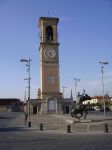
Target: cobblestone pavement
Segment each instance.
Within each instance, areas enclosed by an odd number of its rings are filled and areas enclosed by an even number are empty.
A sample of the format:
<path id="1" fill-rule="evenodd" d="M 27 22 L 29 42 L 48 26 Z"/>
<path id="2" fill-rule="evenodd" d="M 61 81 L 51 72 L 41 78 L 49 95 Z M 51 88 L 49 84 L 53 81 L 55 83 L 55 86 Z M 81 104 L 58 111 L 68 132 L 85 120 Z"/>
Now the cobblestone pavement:
<path id="1" fill-rule="evenodd" d="M 39 125 L 42 124 L 43 124 L 44 131 L 45 130 L 60 130 L 64 132 L 68 129 L 67 128 L 68 124 L 70 124 L 72 134 L 74 132 L 100 132 L 104 133 L 105 131 L 105 124 L 109 125 L 108 126 L 108 132 L 112 132 L 112 112 L 108 112 L 108 113 L 104 119 L 103 113 L 98 112 L 93 113 L 91 112 L 88 116 L 86 120 L 81 119 L 80 121 L 74 118 L 73 118 L 69 115 L 46 115 L 41 116 L 33 115 L 31 117 L 32 127 L 35 128 L 39 129 Z"/>
<path id="2" fill-rule="evenodd" d="M 112 134 L 110 133 L 99 133 L 95 132 L 87 133 L 82 132 L 78 133 L 70 133 L 62 132 L 59 130 L 45 130 L 41 131 L 37 128 L 32 128 L 34 127 L 29 128 L 25 126 L 24 121 L 24 114 L 22 113 L 0 113 L 0 150 L 63 150 L 61 149 L 68 150 L 111 150 L 112 148 Z"/>

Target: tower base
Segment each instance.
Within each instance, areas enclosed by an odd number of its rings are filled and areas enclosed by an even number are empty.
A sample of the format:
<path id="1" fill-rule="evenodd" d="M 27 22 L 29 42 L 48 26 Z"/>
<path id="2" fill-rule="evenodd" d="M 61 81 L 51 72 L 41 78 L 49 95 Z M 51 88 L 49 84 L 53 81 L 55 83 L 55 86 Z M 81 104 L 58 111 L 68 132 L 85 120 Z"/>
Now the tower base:
<path id="1" fill-rule="evenodd" d="M 50 96 L 44 99 L 43 100 L 41 104 L 41 107 L 40 114 L 63 114 L 62 107 L 62 101 L 61 103 L 62 99 L 61 97 L 56 97 Z"/>

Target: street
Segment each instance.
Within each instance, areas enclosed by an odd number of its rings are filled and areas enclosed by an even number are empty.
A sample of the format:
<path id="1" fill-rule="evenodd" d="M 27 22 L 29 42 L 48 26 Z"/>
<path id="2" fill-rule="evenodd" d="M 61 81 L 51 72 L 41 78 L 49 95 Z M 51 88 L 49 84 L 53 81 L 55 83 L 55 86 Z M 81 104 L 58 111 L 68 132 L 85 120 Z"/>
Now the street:
<path id="1" fill-rule="evenodd" d="M 54 130 L 48 131 L 41 131 L 37 129 L 33 128 L 28 128 L 24 123 L 24 115 L 25 114 L 17 112 L 19 113 L 0 113 L 0 150 L 45 150 L 63 150 L 61 149 L 68 150 L 93 150 L 111 150 L 112 148 L 112 134 L 110 133 L 99 133 L 95 132 L 91 133 L 69 133 L 58 131 L 52 131 Z"/>

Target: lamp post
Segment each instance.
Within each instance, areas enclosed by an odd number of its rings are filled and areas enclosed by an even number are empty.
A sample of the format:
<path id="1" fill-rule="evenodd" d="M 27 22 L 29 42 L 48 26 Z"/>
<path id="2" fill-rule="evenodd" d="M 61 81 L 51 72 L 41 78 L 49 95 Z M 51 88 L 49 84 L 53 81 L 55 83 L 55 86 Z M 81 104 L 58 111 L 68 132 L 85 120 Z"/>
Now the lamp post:
<path id="1" fill-rule="evenodd" d="M 24 103 L 26 103 L 27 95 L 27 91 L 25 90 L 29 87 L 25 87 L 24 98 Z"/>
<path id="2" fill-rule="evenodd" d="M 103 61 L 98 62 L 100 63 L 101 67 L 101 72 L 102 84 L 103 96 L 103 102 L 104 106 L 103 104 L 104 110 L 104 118 L 105 116 L 105 104 L 104 91 L 104 81 L 103 77 L 104 71 L 103 72 L 104 66 L 105 64 L 106 66 L 109 62 L 104 61 L 106 62 Z"/>
<path id="3" fill-rule="evenodd" d="M 28 80 L 28 127 L 31 127 L 30 112 L 30 87 L 31 89 L 30 82 L 31 79 L 30 74 L 30 62 L 33 61 L 29 58 L 30 59 L 22 59 L 19 61 L 26 63 L 28 74 L 28 78 L 23 79 L 26 80 Z"/>
<path id="4" fill-rule="evenodd" d="M 26 105 L 27 103 L 27 96 L 28 98 L 27 94 L 28 94 L 26 90 L 28 87 L 25 87 L 24 98 L 25 110 L 25 112 L 28 112 L 28 106 Z"/>
<path id="5" fill-rule="evenodd" d="M 74 78 L 75 84 L 75 95 L 77 101 L 77 84 L 79 80 L 80 82 L 80 79 Z"/>

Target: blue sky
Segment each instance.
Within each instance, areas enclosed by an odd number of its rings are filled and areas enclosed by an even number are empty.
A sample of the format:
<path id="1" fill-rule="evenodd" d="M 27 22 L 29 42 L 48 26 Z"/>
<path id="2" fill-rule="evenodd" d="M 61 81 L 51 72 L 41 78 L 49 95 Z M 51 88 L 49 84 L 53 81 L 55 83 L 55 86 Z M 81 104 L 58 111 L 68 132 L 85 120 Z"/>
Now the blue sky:
<path id="1" fill-rule="evenodd" d="M 15 97 L 23 99 L 24 97 L 24 93 L 27 82 L 23 79 L 27 77 L 26 65 L 19 62 L 21 58 L 32 58 L 31 67 L 31 98 L 36 98 L 37 91 L 40 86 L 40 69 L 39 46 L 39 40 L 38 33 L 39 35 L 38 21 L 41 16 L 57 17 L 60 19 L 58 27 L 59 39 L 60 47 L 59 45 L 60 63 L 60 79 L 61 83 L 60 88 L 62 92 L 62 86 L 66 86 L 65 93 L 64 92 L 65 97 L 69 97 L 71 89 L 72 89 L 74 97 L 75 85 L 74 78 L 79 78 L 80 80 L 77 86 L 77 90 L 81 92 L 84 88 L 88 94 L 93 95 L 102 95 L 101 74 L 100 65 L 97 63 L 100 61 L 109 61 L 109 63 L 104 69 L 104 75 L 105 93 L 109 93 L 110 96 L 112 96 L 112 0 L 0 0 L 0 86 L 0 97 Z"/>

